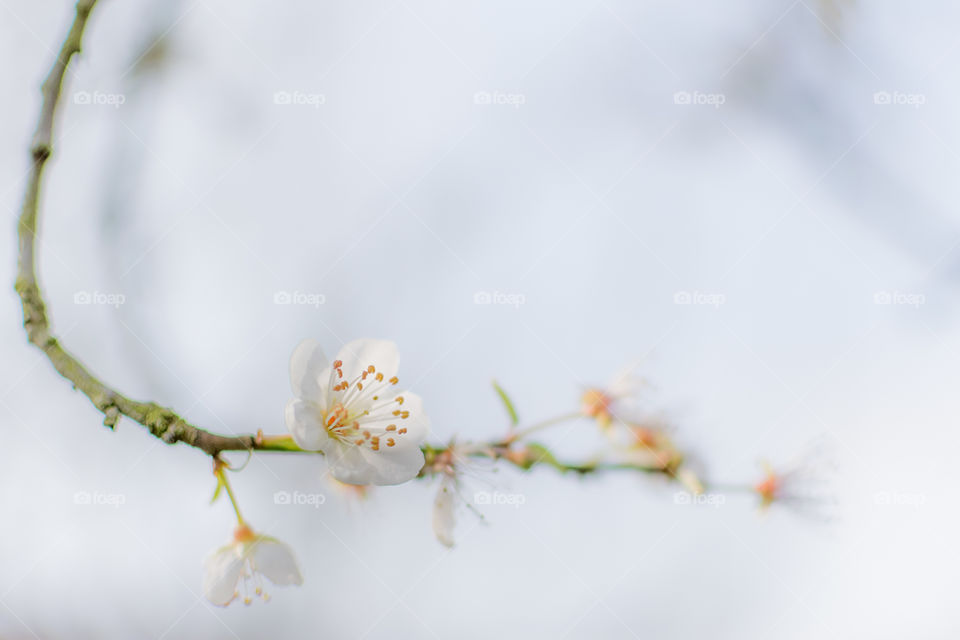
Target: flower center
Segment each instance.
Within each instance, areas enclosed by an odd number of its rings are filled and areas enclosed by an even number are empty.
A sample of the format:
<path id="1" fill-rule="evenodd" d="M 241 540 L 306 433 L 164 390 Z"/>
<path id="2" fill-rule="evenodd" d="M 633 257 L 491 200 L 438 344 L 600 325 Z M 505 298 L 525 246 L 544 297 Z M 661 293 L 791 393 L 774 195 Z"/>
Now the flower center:
<path id="1" fill-rule="evenodd" d="M 766 478 L 754 487 L 755 490 L 765 502 L 770 502 L 775 501 L 780 484 L 778 477 L 772 473 L 768 473 Z"/>
<path id="2" fill-rule="evenodd" d="M 410 418 L 410 411 L 401 408 L 404 402 L 404 395 L 395 395 L 389 390 L 399 382 L 395 375 L 388 379 L 371 364 L 352 380 L 343 379 L 343 361 L 337 360 L 332 364 L 329 390 L 332 396 L 329 408 L 323 415 L 323 421 L 329 435 L 341 443 L 368 448 L 373 451 L 379 451 L 382 444 L 388 447 L 395 447 L 400 437 L 407 433 L 407 428 L 402 426 L 402 421 Z"/>

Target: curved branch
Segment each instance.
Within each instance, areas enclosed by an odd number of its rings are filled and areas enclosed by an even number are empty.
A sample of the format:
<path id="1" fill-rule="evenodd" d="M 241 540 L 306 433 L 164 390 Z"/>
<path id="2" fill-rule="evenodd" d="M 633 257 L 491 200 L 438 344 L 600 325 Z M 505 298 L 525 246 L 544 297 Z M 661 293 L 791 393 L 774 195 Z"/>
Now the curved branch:
<path id="1" fill-rule="evenodd" d="M 90 399 L 96 408 L 104 414 L 104 424 L 112 429 L 122 414 L 148 428 L 152 434 L 168 443 L 184 442 L 214 456 L 225 450 L 248 450 L 260 447 L 259 438 L 250 435 L 224 436 L 211 433 L 192 425 L 171 410 L 152 403 L 132 400 L 101 382 L 75 357 L 63 348 L 51 332 L 43 298 L 38 285 L 35 249 L 41 190 L 45 165 L 52 153 L 54 123 L 60 101 L 65 75 L 72 58 L 81 51 L 83 33 L 96 0 L 79 0 L 76 5 L 76 15 L 58 56 L 42 87 L 42 104 L 39 120 L 30 151 L 32 164 L 18 226 L 19 249 L 18 270 L 15 287 L 22 301 L 24 325 L 29 341 L 45 353 L 57 371 Z"/>
<path id="2" fill-rule="evenodd" d="M 15 287 L 22 303 L 24 325 L 29 341 L 44 352 L 57 371 L 87 397 L 104 416 L 103 425 L 114 428 L 120 416 L 125 416 L 146 427 L 151 434 L 169 444 L 183 442 L 216 458 L 224 451 L 263 451 L 310 453 L 298 447 L 289 435 L 265 436 L 261 433 L 231 436 L 219 435 L 192 425 L 172 410 L 153 403 L 133 400 L 100 381 L 74 356 L 62 347 L 51 330 L 44 300 L 39 287 L 36 266 L 36 241 L 42 180 L 46 163 L 52 153 L 54 123 L 61 97 L 65 75 L 72 58 L 80 52 L 83 34 L 90 14 L 98 0 L 79 0 L 76 5 L 76 15 L 58 56 L 42 87 L 42 105 L 36 132 L 30 149 L 32 164 L 18 226 L 19 249 L 18 270 Z M 530 443 L 521 449 L 513 448 L 523 434 L 571 417 L 567 415 L 513 434 L 506 440 L 476 447 L 467 455 L 505 461 L 524 470 L 537 466 L 548 466 L 562 473 L 588 474 L 601 471 L 624 470 L 675 476 L 676 469 L 668 466 L 653 466 L 631 463 L 568 463 L 559 461 L 544 447 Z M 425 463 L 421 477 L 437 473 L 437 465 L 448 448 L 424 445 Z"/>

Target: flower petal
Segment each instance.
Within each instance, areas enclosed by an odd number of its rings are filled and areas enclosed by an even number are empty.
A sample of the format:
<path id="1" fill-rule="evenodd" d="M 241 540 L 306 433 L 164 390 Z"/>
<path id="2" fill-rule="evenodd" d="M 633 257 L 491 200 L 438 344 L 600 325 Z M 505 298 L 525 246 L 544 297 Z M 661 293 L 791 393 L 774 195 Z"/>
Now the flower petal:
<path id="1" fill-rule="evenodd" d="M 338 352 L 337 359 L 343 362 L 342 370 L 346 380 L 351 381 L 362 373 L 369 365 L 373 365 L 379 373 L 388 379 L 396 375 L 399 369 L 399 354 L 396 344 L 391 341 L 372 339 L 360 339 L 348 343 Z"/>
<path id="2" fill-rule="evenodd" d="M 325 450 L 331 475 L 340 482 L 358 485 L 370 484 L 375 473 L 375 469 L 367 461 L 360 452 L 361 447 L 353 445 L 345 445 L 331 440 L 331 446 Z"/>
<path id="3" fill-rule="evenodd" d="M 301 342 L 296 348 L 291 356 L 290 367 L 291 388 L 295 397 L 316 403 L 322 406 L 329 377 L 329 370 L 326 375 L 322 376 L 329 363 L 317 341 L 312 339 L 308 339 Z"/>
<path id="4" fill-rule="evenodd" d="M 301 585 L 303 581 L 297 562 L 290 547 L 277 539 L 267 536 L 261 536 L 254 543 L 250 553 L 253 569 L 265 576 L 273 583 L 277 585 Z"/>
<path id="5" fill-rule="evenodd" d="M 454 547 L 453 531 L 455 524 L 454 511 L 455 503 L 454 486 L 445 478 L 439 490 L 434 502 L 432 522 L 433 531 L 438 541 L 446 547 Z"/>
<path id="6" fill-rule="evenodd" d="M 322 415 L 320 407 L 310 402 L 294 399 L 288 402 L 285 412 L 285 419 L 287 427 L 299 447 L 309 451 L 326 451 L 330 445 L 330 439 L 322 420 Z"/>
<path id="7" fill-rule="evenodd" d="M 423 402 L 421 397 L 411 392 L 404 391 L 396 394 L 398 397 L 402 396 L 404 404 L 400 405 L 393 403 L 387 404 L 370 415 L 362 417 L 360 421 L 365 428 L 374 429 L 384 429 L 391 424 L 395 424 L 399 428 L 406 428 L 405 434 L 397 438 L 398 443 L 404 442 L 420 444 L 429 436 L 430 421 L 423 408 Z M 408 418 L 402 418 L 394 415 L 393 410 L 403 410 L 408 412 Z"/>
<path id="8" fill-rule="evenodd" d="M 358 447 L 369 469 L 369 483 L 380 486 L 401 484 L 415 478 L 423 467 L 425 461 L 423 453 L 418 444 L 411 441 L 404 442 L 400 441 L 396 447 L 386 448 L 382 446 L 377 452 L 365 447 Z"/>
<path id="9" fill-rule="evenodd" d="M 227 606 L 233 599 L 243 570 L 244 558 L 237 553 L 233 545 L 227 545 L 210 554 L 204 561 L 203 594 L 211 603 L 220 606 Z"/>

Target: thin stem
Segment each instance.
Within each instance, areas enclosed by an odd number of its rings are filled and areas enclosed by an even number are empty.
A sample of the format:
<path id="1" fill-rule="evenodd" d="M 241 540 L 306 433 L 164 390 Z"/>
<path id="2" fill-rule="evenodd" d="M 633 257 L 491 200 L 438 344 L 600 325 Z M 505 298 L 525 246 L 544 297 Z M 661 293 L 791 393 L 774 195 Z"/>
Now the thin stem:
<path id="1" fill-rule="evenodd" d="M 227 477 L 224 465 L 218 463 L 216 466 L 215 474 L 225 490 L 230 500 L 238 521 L 238 525 L 245 525 L 244 519 L 241 513 L 234 493 L 231 485 Z"/>

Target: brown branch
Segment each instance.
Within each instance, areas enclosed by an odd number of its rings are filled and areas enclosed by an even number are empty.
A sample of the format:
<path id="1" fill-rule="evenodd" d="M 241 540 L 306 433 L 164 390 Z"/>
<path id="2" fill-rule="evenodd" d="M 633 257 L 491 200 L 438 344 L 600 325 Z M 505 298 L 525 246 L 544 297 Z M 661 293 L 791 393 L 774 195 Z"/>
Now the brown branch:
<path id="1" fill-rule="evenodd" d="M 216 434 L 192 425 L 172 410 L 153 403 L 130 399 L 99 380 L 75 357 L 62 347 L 51 331 L 44 301 L 38 283 L 35 252 L 42 181 L 45 166 L 53 151 L 53 130 L 66 72 L 72 58 L 80 52 L 83 33 L 96 0 L 79 0 L 76 5 L 76 16 L 54 64 L 42 87 L 42 103 L 39 121 L 30 151 L 32 164 L 18 226 L 19 248 L 18 272 L 15 287 L 22 303 L 25 328 L 29 341 L 44 352 L 57 371 L 87 397 L 104 416 L 103 425 L 114 428 L 120 416 L 125 416 L 146 427 L 151 434 L 170 444 L 183 442 L 216 458 L 224 451 L 252 451 L 303 452 L 289 435 L 265 436 L 261 434 L 228 436 Z M 677 468 L 633 463 L 568 463 L 557 460 L 546 448 L 532 443 L 517 448 L 518 436 L 573 416 L 566 415 L 516 433 L 502 441 L 476 447 L 467 455 L 505 461 L 524 470 L 537 466 L 549 466 L 562 473 L 586 474 L 603 471 L 624 470 L 664 475 L 675 480 Z M 442 472 L 449 449 L 425 444 L 423 448 L 426 460 L 421 476 Z"/>
<path id="2" fill-rule="evenodd" d="M 192 425 L 171 410 L 152 403 L 132 400 L 101 382 L 76 358 L 63 348 L 51 332 L 44 301 L 38 285 L 35 250 L 41 190 L 45 165 L 53 151 L 53 130 L 66 72 L 72 57 L 80 52 L 83 33 L 96 0 L 79 0 L 76 5 L 76 15 L 58 56 L 42 87 L 42 104 L 39 120 L 30 151 L 32 164 L 18 226 L 19 248 L 18 272 L 15 287 L 22 303 L 25 329 L 29 340 L 45 353 L 57 371 L 90 399 L 94 406 L 104 414 L 104 424 L 112 429 L 122 414 L 148 428 L 153 435 L 168 443 L 184 442 L 213 456 L 224 450 L 249 450 L 262 447 L 262 440 L 252 435 L 224 436 L 211 433 Z"/>

